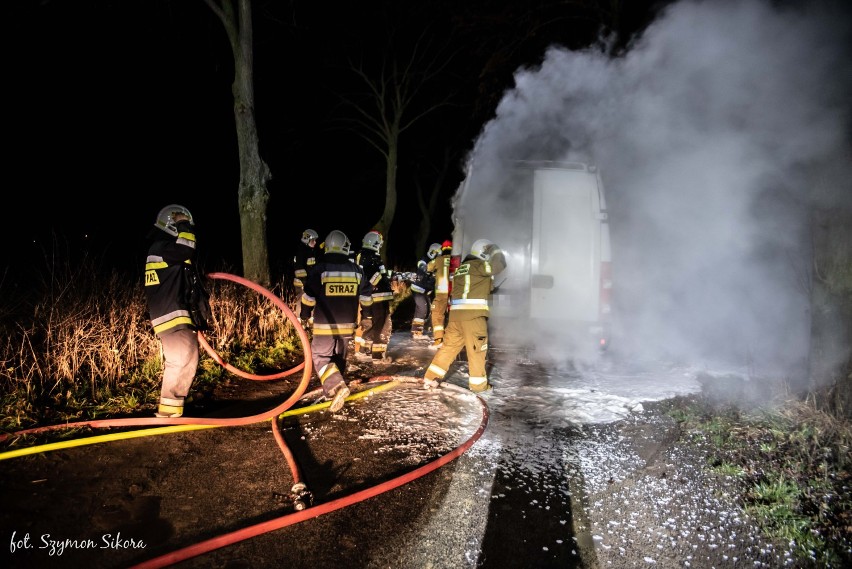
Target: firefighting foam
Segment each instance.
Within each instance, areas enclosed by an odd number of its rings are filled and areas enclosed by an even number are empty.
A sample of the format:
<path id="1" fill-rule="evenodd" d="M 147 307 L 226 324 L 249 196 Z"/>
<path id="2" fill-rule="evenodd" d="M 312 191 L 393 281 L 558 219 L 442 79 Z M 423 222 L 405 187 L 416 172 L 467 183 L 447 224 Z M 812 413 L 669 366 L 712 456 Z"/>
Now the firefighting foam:
<path id="1" fill-rule="evenodd" d="M 494 119 L 481 132 L 472 155 L 479 182 L 456 194 L 454 212 L 467 226 L 511 252 L 511 271 L 519 255 L 531 255 L 527 236 L 514 233 L 511 217 L 533 198 L 522 185 L 505 184 L 495 166 L 513 160 L 559 160 L 596 164 L 605 185 L 612 250 L 612 352 L 636 360 L 666 359 L 697 364 L 736 366 L 751 373 L 803 377 L 808 352 L 810 248 L 807 204 L 817 201 L 839 208 L 851 208 L 848 114 L 852 91 L 848 61 L 849 17 L 841 17 L 826 3 L 812 3 L 806 8 L 775 9 L 766 1 L 717 2 L 684 1 L 673 4 L 620 56 L 607 55 L 605 46 L 581 52 L 550 48 L 539 68 L 518 70 L 515 88 L 505 94 Z M 534 338 L 538 353 L 562 360 L 574 360 L 581 345 L 571 345 L 559 331 L 520 327 L 509 332 L 519 338 Z"/>

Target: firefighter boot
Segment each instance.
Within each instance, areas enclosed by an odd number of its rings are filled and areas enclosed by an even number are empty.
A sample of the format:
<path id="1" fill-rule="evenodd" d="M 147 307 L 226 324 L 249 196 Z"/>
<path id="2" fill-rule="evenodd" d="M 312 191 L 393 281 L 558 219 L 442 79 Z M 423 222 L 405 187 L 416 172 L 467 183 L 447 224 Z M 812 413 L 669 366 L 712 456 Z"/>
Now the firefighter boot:
<path id="1" fill-rule="evenodd" d="M 487 382 L 482 383 L 469 384 L 470 391 L 483 395 L 489 394 L 493 390 L 493 386 Z"/>
<path id="2" fill-rule="evenodd" d="M 412 323 L 411 330 L 412 338 L 416 340 L 424 338 L 423 329 L 424 325 L 423 322 L 417 321 Z"/>
<path id="3" fill-rule="evenodd" d="M 331 403 L 328 409 L 333 413 L 338 412 L 344 405 L 346 399 L 351 392 L 345 383 L 341 383 L 333 393 Z"/>

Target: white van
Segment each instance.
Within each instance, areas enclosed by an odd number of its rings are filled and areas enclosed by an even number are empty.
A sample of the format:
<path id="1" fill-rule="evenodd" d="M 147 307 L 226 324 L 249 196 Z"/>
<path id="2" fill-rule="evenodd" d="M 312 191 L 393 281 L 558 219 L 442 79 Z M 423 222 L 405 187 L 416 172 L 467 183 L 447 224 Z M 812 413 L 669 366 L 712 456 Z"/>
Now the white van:
<path id="1" fill-rule="evenodd" d="M 470 167 L 454 202 L 454 224 L 453 255 L 462 258 L 476 239 L 485 238 L 496 242 L 506 252 L 508 269 L 494 279 L 497 289 L 492 296 L 489 330 L 492 346 L 497 348 L 534 347 L 575 349 L 592 347 L 604 349 L 609 345 L 612 280 L 610 236 L 603 184 L 597 169 L 582 162 L 517 161 L 498 168 Z"/>

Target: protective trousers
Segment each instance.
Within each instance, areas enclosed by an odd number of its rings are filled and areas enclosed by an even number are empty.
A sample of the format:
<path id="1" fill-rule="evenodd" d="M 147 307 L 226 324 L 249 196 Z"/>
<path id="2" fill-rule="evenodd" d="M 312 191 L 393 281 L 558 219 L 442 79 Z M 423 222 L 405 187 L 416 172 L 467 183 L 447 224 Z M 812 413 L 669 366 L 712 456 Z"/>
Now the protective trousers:
<path id="1" fill-rule="evenodd" d="M 434 379 L 443 380 L 450 366 L 462 349 L 465 349 L 469 367 L 469 388 L 473 391 L 483 391 L 488 388 L 488 384 L 486 372 L 486 360 L 488 343 L 487 318 L 483 316 L 471 319 L 459 321 L 450 320 L 443 341 L 443 345 L 432 360 L 425 374 L 424 379 Z"/>
<path id="2" fill-rule="evenodd" d="M 185 399 L 188 394 L 198 366 L 199 358 L 199 347 L 196 332 L 190 329 L 181 329 L 159 335 L 164 363 L 160 400 L 160 406 L 174 407 L 168 411 L 175 414 L 182 413 Z"/>
<path id="3" fill-rule="evenodd" d="M 425 323 L 429 313 L 429 302 L 427 294 L 423 293 L 413 292 L 412 294 L 414 299 L 415 307 L 412 321 L 411 332 L 416 337 L 420 336 L 424 333 Z"/>
<path id="4" fill-rule="evenodd" d="M 445 333 L 445 324 L 447 315 L 449 298 L 449 294 L 440 294 L 436 293 L 431 306 L 431 313 L 433 336 L 434 340 L 439 340 L 443 338 Z"/>
<path id="5" fill-rule="evenodd" d="M 369 329 L 365 326 L 363 332 L 363 337 L 370 352 L 373 359 L 382 359 L 387 351 L 388 343 L 392 330 L 392 321 L 390 315 L 390 301 L 374 301 L 371 307 L 372 324 Z"/>
<path id="6" fill-rule="evenodd" d="M 371 353 L 365 337 L 365 331 L 372 327 L 371 311 L 371 307 L 366 310 L 361 306 L 359 304 L 357 324 L 354 337 L 354 349 L 356 354 L 361 353 Z"/>
<path id="7" fill-rule="evenodd" d="M 294 285 L 294 292 L 296 300 L 295 306 L 294 308 L 294 312 L 297 316 L 301 314 L 301 308 L 302 304 L 301 301 L 303 294 L 304 290 L 302 286 L 298 285 Z"/>
<path id="8" fill-rule="evenodd" d="M 345 381 L 343 375 L 346 368 L 346 359 L 349 336 L 333 335 L 322 335 L 314 334 L 311 343 L 312 361 L 314 369 L 318 376 L 323 390 L 326 396 L 330 397 L 338 386 Z"/>

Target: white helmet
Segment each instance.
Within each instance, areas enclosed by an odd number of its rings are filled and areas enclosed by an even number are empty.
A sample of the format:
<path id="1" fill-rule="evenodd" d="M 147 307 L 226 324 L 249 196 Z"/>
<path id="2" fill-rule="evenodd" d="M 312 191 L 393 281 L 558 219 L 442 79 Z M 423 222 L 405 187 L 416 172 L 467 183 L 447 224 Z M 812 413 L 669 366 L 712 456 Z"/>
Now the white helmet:
<path id="1" fill-rule="evenodd" d="M 318 233 L 312 229 L 306 229 L 303 233 L 301 237 L 301 242 L 307 245 L 309 241 L 318 239 Z"/>
<path id="2" fill-rule="evenodd" d="M 348 255 L 350 251 L 350 242 L 347 236 L 342 231 L 334 230 L 329 233 L 324 242 L 325 253 L 339 253 Z"/>
<path id="3" fill-rule="evenodd" d="M 169 234 L 176 237 L 178 232 L 174 219 L 175 214 L 182 214 L 187 217 L 191 225 L 194 225 L 194 220 L 192 215 L 186 207 L 176 204 L 172 204 L 162 208 L 158 214 L 154 225 Z"/>
<path id="4" fill-rule="evenodd" d="M 470 254 L 485 261 L 489 261 L 491 257 L 495 245 L 492 241 L 485 239 L 479 239 L 473 243 Z"/>
<path id="5" fill-rule="evenodd" d="M 442 248 L 441 244 L 437 243 L 433 243 L 428 247 L 427 255 L 429 259 L 435 259 L 441 252 Z"/>
<path id="6" fill-rule="evenodd" d="M 383 242 L 382 234 L 377 231 L 369 231 L 364 237 L 362 241 L 363 248 L 369 249 L 374 251 L 379 252 Z"/>

